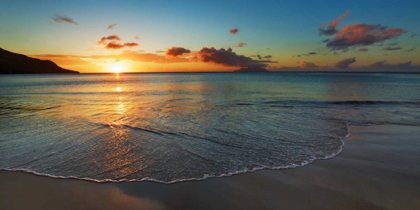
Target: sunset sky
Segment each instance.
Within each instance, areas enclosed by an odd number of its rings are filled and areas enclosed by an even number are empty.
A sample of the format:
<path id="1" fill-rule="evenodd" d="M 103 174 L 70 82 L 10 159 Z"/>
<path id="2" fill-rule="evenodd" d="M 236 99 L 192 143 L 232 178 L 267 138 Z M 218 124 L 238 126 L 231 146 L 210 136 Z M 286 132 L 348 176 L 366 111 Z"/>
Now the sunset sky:
<path id="1" fill-rule="evenodd" d="M 420 64 L 420 14 L 417 10 L 420 6 L 420 1 L 355 1 L 343 3 L 339 1 L 193 1 L 131 1 L 122 3 L 115 1 L 73 1 L 69 2 L 47 1 L 30 1 L 2 0 L 0 11 L 0 47 L 6 50 L 27 55 L 35 58 L 52 60 L 62 67 L 84 73 L 95 72 L 147 72 L 196 71 L 230 71 L 242 68 L 265 68 L 269 70 L 340 70 L 398 70 L 417 71 Z"/>

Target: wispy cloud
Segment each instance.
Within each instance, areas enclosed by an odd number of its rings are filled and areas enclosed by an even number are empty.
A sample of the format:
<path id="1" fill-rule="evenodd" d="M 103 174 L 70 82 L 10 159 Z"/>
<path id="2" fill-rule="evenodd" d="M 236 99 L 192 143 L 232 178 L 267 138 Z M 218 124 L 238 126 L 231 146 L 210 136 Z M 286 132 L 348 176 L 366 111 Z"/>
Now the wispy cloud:
<path id="1" fill-rule="evenodd" d="M 387 44 L 389 46 L 393 46 L 398 45 L 398 42 L 395 42 Z"/>
<path id="2" fill-rule="evenodd" d="M 361 48 L 357 51 L 363 52 L 367 52 L 369 50 L 366 48 Z"/>
<path id="3" fill-rule="evenodd" d="M 350 65 L 356 62 L 356 60 L 354 57 L 352 58 L 345 59 L 340 61 L 335 64 L 335 67 L 340 68 L 348 68 L 349 66 Z"/>
<path id="4" fill-rule="evenodd" d="M 386 60 L 382 61 L 381 61 L 368 65 L 369 68 L 408 68 L 412 67 L 412 62 L 410 61 L 402 63 L 390 64 L 388 64 Z"/>
<path id="5" fill-rule="evenodd" d="M 415 47 L 412 47 L 411 49 L 404 51 L 406 52 L 410 52 L 415 50 Z"/>
<path id="6" fill-rule="evenodd" d="M 117 43 L 113 42 L 109 42 L 111 43 L 106 44 L 105 48 L 108 49 L 120 49 L 126 47 L 135 47 L 140 45 L 134 42 L 130 42 L 122 44 Z"/>
<path id="7" fill-rule="evenodd" d="M 357 23 L 353 25 L 348 25 L 344 27 L 341 31 L 337 33 L 333 40 L 327 43 L 326 47 L 332 50 L 348 50 L 349 47 L 362 46 L 367 46 L 393 38 L 397 38 L 406 32 L 405 30 L 398 28 L 389 28 L 386 26 L 377 25 L 361 24 Z"/>
<path id="8" fill-rule="evenodd" d="M 235 27 L 235 28 L 230 29 L 230 33 L 232 34 L 236 34 L 239 30 L 239 29 Z"/>
<path id="9" fill-rule="evenodd" d="M 336 28 L 337 28 L 339 24 L 341 19 L 345 18 L 351 11 L 349 10 L 342 15 L 338 16 L 339 17 L 335 20 L 331 21 L 326 29 L 325 30 L 326 24 L 327 23 L 323 23 L 319 29 L 319 35 L 323 35 L 330 36 L 336 34 L 338 32 Z"/>
<path id="10" fill-rule="evenodd" d="M 52 20 L 56 22 L 62 24 L 60 23 L 64 23 L 78 25 L 78 23 L 77 23 L 71 18 L 64 16 L 56 15 L 50 18 L 52 19 Z"/>
<path id="11" fill-rule="evenodd" d="M 105 45 L 105 49 L 109 49 L 107 50 L 113 49 L 113 50 L 117 49 L 121 49 L 125 47 L 134 47 L 139 46 L 139 44 L 134 42 L 132 42 L 120 43 L 121 39 L 121 38 L 116 35 L 110 35 L 106 37 L 103 37 L 96 43 L 100 45 Z"/>
<path id="12" fill-rule="evenodd" d="M 110 35 L 106 37 L 103 37 L 96 43 L 101 44 L 106 44 L 106 41 L 121 41 L 121 38 L 116 35 Z"/>
<path id="13" fill-rule="evenodd" d="M 243 47 L 247 44 L 245 43 L 240 43 L 239 42 L 238 47 Z"/>
<path id="14" fill-rule="evenodd" d="M 386 47 L 381 50 L 389 51 L 400 50 L 403 48 L 399 47 Z"/>
<path id="15" fill-rule="evenodd" d="M 300 68 L 304 69 L 309 68 L 315 68 L 319 67 L 319 66 L 312 62 L 303 61 L 301 62 L 300 63 Z"/>
<path id="16" fill-rule="evenodd" d="M 111 29 L 115 27 L 114 26 L 118 25 L 115 23 L 113 24 L 108 25 L 107 29 Z"/>

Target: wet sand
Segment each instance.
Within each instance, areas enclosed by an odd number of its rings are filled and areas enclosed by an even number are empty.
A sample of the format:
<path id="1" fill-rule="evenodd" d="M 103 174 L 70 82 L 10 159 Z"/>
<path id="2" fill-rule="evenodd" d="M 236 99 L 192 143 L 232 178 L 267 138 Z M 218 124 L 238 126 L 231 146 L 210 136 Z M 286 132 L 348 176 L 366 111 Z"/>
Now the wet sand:
<path id="1" fill-rule="evenodd" d="M 276 170 L 265 170 L 222 178 L 214 178 L 203 181 L 193 181 L 167 185 L 149 182 L 115 183 L 96 183 L 85 181 L 56 179 L 19 172 L 0 171 L 0 209 L 140 209 L 420 209 L 420 127 L 408 126 L 380 125 L 382 126 L 351 126 L 351 136 L 345 140 L 345 147 L 342 153 L 332 159 L 326 160 L 319 160 L 306 166 L 294 169 Z"/>

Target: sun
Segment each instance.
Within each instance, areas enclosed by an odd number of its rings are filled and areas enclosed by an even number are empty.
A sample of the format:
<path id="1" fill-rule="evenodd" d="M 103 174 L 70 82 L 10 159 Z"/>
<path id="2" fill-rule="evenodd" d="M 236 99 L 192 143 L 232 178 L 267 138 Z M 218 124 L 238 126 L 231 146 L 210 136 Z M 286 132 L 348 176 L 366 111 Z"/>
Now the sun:
<path id="1" fill-rule="evenodd" d="M 109 68 L 110 70 L 110 72 L 116 73 L 120 73 L 124 71 L 124 64 L 121 62 L 118 62 L 110 64 Z"/>

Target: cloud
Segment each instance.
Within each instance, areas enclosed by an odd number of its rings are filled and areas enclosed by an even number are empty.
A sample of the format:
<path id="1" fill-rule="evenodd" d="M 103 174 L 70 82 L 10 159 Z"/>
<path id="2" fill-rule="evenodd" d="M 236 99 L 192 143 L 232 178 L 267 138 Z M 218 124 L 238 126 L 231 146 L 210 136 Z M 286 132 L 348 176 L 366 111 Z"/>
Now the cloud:
<path id="1" fill-rule="evenodd" d="M 301 62 L 300 63 L 300 68 L 315 68 L 320 67 L 314 63 L 310 62 L 303 61 Z"/>
<path id="2" fill-rule="evenodd" d="M 368 49 L 366 48 L 361 48 L 357 51 L 364 52 L 368 51 Z"/>
<path id="3" fill-rule="evenodd" d="M 64 16 L 55 15 L 54 17 L 51 17 L 52 20 L 58 23 L 64 23 L 78 25 L 78 23 L 77 23 L 72 19 L 68 17 Z"/>
<path id="4" fill-rule="evenodd" d="M 262 57 L 266 59 L 271 59 L 273 57 L 271 55 L 267 55 L 267 56 Z"/>
<path id="5" fill-rule="evenodd" d="M 417 36 L 417 34 L 413 34 L 409 37 L 412 38 Z"/>
<path id="6" fill-rule="evenodd" d="M 96 43 L 101 44 L 105 45 L 106 43 L 106 41 L 121 41 L 121 38 L 116 35 L 110 35 L 106 37 L 103 37 Z"/>
<path id="7" fill-rule="evenodd" d="M 398 42 L 396 42 L 387 44 L 389 46 L 393 46 L 398 45 Z"/>
<path id="8" fill-rule="evenodd" d="M 340 68 L 348 68 L 350 64 L 355 63 L 356 61 L 356 60 L 354 57 L 352 58 L 345 59 L 340 61 L 335 64 L 335 67 Z"/>
<path id="9" fill-rule="evenodd" d="M 137 40 L 141 39 L 141 36 L 134 36 L 134 39 L 138 39 Z"/>
<path id="10" fill-rule="evenodd" d="M 381 50 L 389 51 L 400 50 L 403 48 L 399 47 L 386 47 Z"/>
<path id="11" fill-rule="evenodd" d="M 304 55 L 308 56 L 313 55 L 317 55 L 319 53 L 314 52 L 310 52 Z"/>
<path id="12" fill-rule="evenodd" d="M 349 47 L 360 46 L 367 46 L 393 38 L 397 38 L 406 32 L 405 30 L 398 28 L 389 28 L 385 26 L 377 25 L 361 24 L 357 23 L 353 25 L 348 25 L 344 27 L 341 31 L 337 33 L 333 40 L 327 43 L 326 47 L 335 50 L 348 50 Z"/>
<path id="13" fill-rule="evenodd" d="M 351 11 L 349 10 L 342 14 L 344 15 L 338 16 L 339 17 L 335 20 L 331 21 L 326 29 L 325 30 L 326 24 L 327 23 L 323 23 L 319 29 L 319 35 L 323 35 L 330 36 L 336 34 L 338 32 L 336 28 L 337 28 L 339 24 L 341 19 L 345 18 Z"/>
<path id="14" fill-rule="evenodd" d="M 105 48 L 108 49 L 120 49 L 126 47 L 133 47 L 138 46 L 140 45 L 134 42 L 130 42 L 122 44 L 120 44 L 115 42 L 111 42 L 107 44 L 106 44 Z"/>
<path id="15" fill-rule="evenodd" d="M 166 55 L 169 56 L 175 57 L 180 56 L 181 56 L 185 53 L 190 53 L 191 51 L 187 49 L 180 47 L 173 47 L 169 48 L 166 52 Z"/>
<path id="16" fill-rule="evenodd" d="M 134 42 L 132 42 L 120 43 L 121 39 L 121 38 L 116 35 L 110 35 L 106 37 L 102 37 L 96 44 L 105 45 L 105 49 L 121 49 L 125 47 L 134 47 L 139 46 L 139 44 Z M 109 41 L 108 43 L 106 42 Z"/>
<path id="17" fill-rule="evenodd" d="M 328 38 L 323 40 L 322 39 L 322 43 L 326 43 L 330 42 L 330 39 Z"/>
<path id="18" fill-rule="evenodd" d="M 111 29 L 118 24 L 115 23 L 113 24 L 108 25 L 107 29 Z"/>
<path id="19" fill-rule="evenodd" d="M 243 47 L 247 44 L 245 43 L 240 43 L 239 42 L 238 47 Z"/>
<path id="20" fill-rule="evenodd" d="M 386 60 L 382 61 L 381 61 L 368 65 L 369 68 L 408 68 L 413 67 L 411 66 L 412 62 L 410 61 L 404 63 L 388 64 Z"/>
<path id="21" fill-rule="evenodd" d="M 224 48 L 216 49 L 213 47 L 210 48 L 204 47 L 197 52 L 191 53 L 191 60 L 196 61 L 208 63 L 212 63 L 224 66 L 230 66 L 248 68 L 263 68 L 268 66 L 267 62 L 268 63 L 275 63 L 269 60 L 263 61 L 253 60 L 252 58 L 241 55 L 237 55 L 231 48 L 225 49 Z"/>
<path id="22" fill-rule="evenodd" d="M 239 29 L 235 27 L 236 28 L 230 29 L 230 33 L 232 34 L 236 34 L 239 30 Z"/>
<path id="23" fill-rule="evenodd" d="M 406 52 L 410 52 L 415 50 L 415 47 L 412 47 L 411 49 L 404 51 Z"/>

